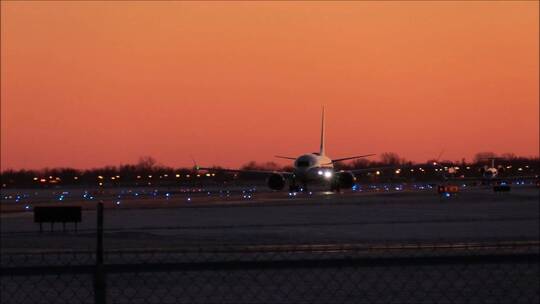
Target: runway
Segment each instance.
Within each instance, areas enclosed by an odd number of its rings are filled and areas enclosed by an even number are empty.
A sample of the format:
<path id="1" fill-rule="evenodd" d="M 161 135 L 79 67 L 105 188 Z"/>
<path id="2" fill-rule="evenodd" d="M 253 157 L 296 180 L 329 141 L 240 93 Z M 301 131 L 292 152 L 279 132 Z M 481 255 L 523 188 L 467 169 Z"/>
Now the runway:
<path id="1" fill-rule="evenodd" d="M 432 191 L 349 193 L 338 194 L 318 193 L 290 196 L 286 193 L 253 193 L 251 199 L 245 199 L 240 195 L 225 199 L 213 198 L 203 195 L 195 196 L 189 203 L 183 198 L 123 201 L 121 205 L 116 205 L 113 200 L 105 201 L 105 245 L 106 249 L 181 248 L 196 246 L 254 245 L 348 244 L 431 243 L 490 241 L 512 241 L 535 240 L 539 239 L 539 189 L 531 187 L 514 187 L 511 193 L 497 193 L 481 188 L 463 190 L 458 196 L 449 199 L 440 197 Z M 32 212 L 2 213 L 2 250 L 55 249 L 90 250 L 95 247 L 95 212 L 89 205 L 87 210 L 83 211 L 83 219 L 78 232 L 60 232 L 61 225 L 57 225 L 55 232 L 38 233 L 38 224 L 33 224 Z M 96 202 L 81 202 L 88 205 Z"/>

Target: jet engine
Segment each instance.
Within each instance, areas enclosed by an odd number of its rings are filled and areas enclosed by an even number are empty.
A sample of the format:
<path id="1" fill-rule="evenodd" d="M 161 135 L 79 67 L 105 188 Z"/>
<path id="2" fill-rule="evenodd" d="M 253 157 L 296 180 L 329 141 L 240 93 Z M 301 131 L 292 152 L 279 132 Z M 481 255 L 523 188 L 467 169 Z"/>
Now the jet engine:
<path id="1" fill-rule="evenodd" d="M 354 175 L 350 172 L 338 172 L 337 174 L 336 172 L 337 182 L 340 188 L 352 188 L 356 179 Z"/>
<path id="2" fill-rule="evenodd" d="M 286 181 L 282 174 L 276 173 L 272 173 L 267 180 L 267 184 L 270 189 L 275 190 L 282 190 L 285 186 Z"/>

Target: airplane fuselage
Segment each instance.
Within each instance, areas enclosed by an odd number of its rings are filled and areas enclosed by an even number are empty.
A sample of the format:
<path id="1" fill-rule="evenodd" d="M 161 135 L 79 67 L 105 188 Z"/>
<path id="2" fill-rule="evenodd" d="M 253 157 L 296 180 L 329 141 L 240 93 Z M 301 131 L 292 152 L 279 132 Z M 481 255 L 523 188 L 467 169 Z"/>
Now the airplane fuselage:
<path id="1" fill-rule="evenodd" d="M 330 182 L 334 174 L 334 166 L 332 160 L 328 157 L 324 155 L 320 155 L 319 153 L 311 153 L 299 156 L 294 162 L 294 172 L 295 178 L 304 183 L 311 181 L 323 181 Z"/>

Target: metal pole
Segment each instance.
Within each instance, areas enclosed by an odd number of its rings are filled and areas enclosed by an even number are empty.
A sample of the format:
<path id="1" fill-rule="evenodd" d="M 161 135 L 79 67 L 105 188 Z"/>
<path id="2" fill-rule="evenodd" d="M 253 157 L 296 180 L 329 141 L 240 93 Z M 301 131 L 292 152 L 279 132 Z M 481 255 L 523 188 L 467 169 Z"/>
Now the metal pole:
<path id="1" fill-rule="evenodd" d="M 106 304 L 105 274 L 103 260 L 103 204 L 101 200 L 97 205 L 97 232 L 96 255 L 96 265 L 94 281 L 94 286 L 95 304 Z"/>

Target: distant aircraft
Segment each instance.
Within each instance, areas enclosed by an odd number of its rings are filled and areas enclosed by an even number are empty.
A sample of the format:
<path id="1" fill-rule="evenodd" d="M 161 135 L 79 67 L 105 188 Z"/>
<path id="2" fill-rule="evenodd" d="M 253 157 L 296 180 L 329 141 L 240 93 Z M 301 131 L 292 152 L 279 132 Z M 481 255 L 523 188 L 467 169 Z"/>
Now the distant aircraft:
<path id="1" fill-rule="evenodd" d="M 334 167 L 335 163 L 343 161 L 361 158 L 376 155 L 370 154 L 342 158 L 331 160 L 325 153 L 325 113 L 323 107 L 322 112 L 322 116 L 320 140 L 320 148 L 319 152 L 304 154 L 298 157 L 276 156 L 278 158 L 294 160 L 293 172 L 268 171 L 260 170 L 226 169 L 218 168 L 204 168 L 196 166 L 196 169 L 201 170 L 235 172 L 257 173 L 268 174 L 267 184 L 270 189 L 275 190 L 283 190 L 288 182 L 290 192 L 307 191 L 307 187 L 308 183 L 322 183 L 330 186 L 331 191 L 339 191 L 343 188 L 350 188 L 354 185 L 355 179 L 354 174 L 363 172 L 374 171 L 381 168 L 371 168 L 342 171 L 344 170 L 336 171 Z"/>
<path id="2" fill-rule="evenodd" d="M 491 165 L 486 165 L 480 169 L 481 175 L 480 177 L 451 177 L 446 179 L 453 180 L 469 180 L 478 181 L 486 185 L 503 184 L 510 183 L 513 181 L 521 181 L 534 179 L 538 179 L 540 177 L 538 175 L 530 176 L 507 176 L 501 175 L 501 171 L 504 171 L 504 167 L 500 165 L 498 166 L 495 165 L 495 161 L 502 158 L 491 157 L 485 159 L 491 161 Z M 448 173 L 453 174 L 457 172 L 453 168 L 449 168 Z"/>

